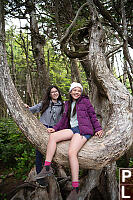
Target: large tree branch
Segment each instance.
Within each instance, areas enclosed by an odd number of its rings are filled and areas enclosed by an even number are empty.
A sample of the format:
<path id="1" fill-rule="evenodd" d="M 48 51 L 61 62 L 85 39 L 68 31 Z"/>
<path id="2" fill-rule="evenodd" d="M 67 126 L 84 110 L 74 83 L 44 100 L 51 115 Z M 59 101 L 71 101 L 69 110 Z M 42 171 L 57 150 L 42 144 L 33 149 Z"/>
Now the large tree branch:
<path id="1" fill-rule="evenodd" d="M 102 34 L 102 28 L 100 23 L 98 20 L 96 10 L 93 4 L 88 0 L 90 8 L 92 11 L 92 18 L 94 22 L 91 31 L 89 51 L 88 60 L 91 68 L 91 72 L 96 83 L 99 89 L 99 94 L 103 89 L 103 95 L 108 99 L 110 108 L 109 113 L 109 117 L 107 122 L 105 125 L 105 130 L 106 134 L 104 138 L 100 139 L 94 137 L 87 143 L 85 145 L 78 154 L 79 158 L 80 166 L 84 161 L 84 168 L 89 162 L 89 168 L 98 169 L 99 163 L 101 167 L 103 167 L 102 163 L 107 164 L 105 160 L 111 158 L 110 162 L 114 161 L 128 149 L 132 143 L 132 97 L 124 86 L 114 77 L 110 71 L 107 66 L 106 61 L 101 48 L 100 47 L 100 41 Z M 69 143 L 65 144 L 63 142 L 58 144 L 57 150 L 62 152 L 66 145 L 69 145 Z M 56 163 L 57 162 L 61 161 L 65 154 L 64 152 L 63 157 L 59 158 L 56 153 L 55 158 Z M 89 150 L 89 155 L 86 154 Z M 108 154 L 104 153 L 108 151 Z M 94 143 L 94 148 L 92 147 Z M 92 166 L 93 163 L 93 168 Z"/>
<path id="2" fill-rule="evenodd" d="M 124 55 L 129 64 L 132 74 L 133 74 L 133 61 L 130 55 L 128 47 L 128 41 L 127 36 L 128 38 L 127 33 L 127 25 L 125 12 L 124 3 L 126 1 L 122 0 L 121 1 L 121 8 L 122 16 L 123 30 L 123 37 L 124 35 L 123 42 L 124 40 L 123 51 Z"/>
<path id="3" fill-rule="evenodd" d="M 118 50 L 124 45 L 121 44 L 117 46 L 112 49 L 106 53 L 105 52 L 105 57 L 107 57 L 108 58 L 112 56 L 112 54 L 115 54 L 117 50 Z"/>
<path id="4" fill-rule="evenodd" d="M 67 47 L 68 37 L 70 40 L 69 36 L 72 29 L 75 25 L 78 17 L 82 9 L 87 5 L 88 5 L 88 2 L 87 2 L 81 6 L 77 12 L 77 13 L 74 19 L 70 25 L 67 29 L 64 35 L 60 40 L 61 48 L 64 52 L 69 58 L 81 58 L 87 55 L 88 55 L 88 51 L 82 51 L 84 52 L 77 51 L 73 52 L 75 51 L 70 51 Z"/>
<path id="5" fill-rule="evenodd" d="M 99 169 L 104 167 L 108 163 L 118 159 L 132 144 L 132 109 L 131 111 L 132 103 L 132 97 L 124 86 L 112 75 L 107 67 L 105 58 L 100 47 L 100 40 L 102 32 L 101 24 L 96 20 L 92 28 L 91 32 L 89 52 L 88 61 L 91 67 L 91 71 L 94 76 L 95 80 L 104 92 L 104 99 L 106 96 L 109 101 L 110 114 L 107 121 L 105 128 L 105 135 L 102 139 L 95 136 L 90 139 L 84 146 L 78 154 L 79 162 L 81 168 L 92 169 Z M 4 33 L 2 28 L 4 24 L 0 23 L 0 86 L 0 90 L 3 97 L 14 119 L 19 127 L 24 133 L 28 140 L 41 152 L 45 155 L 48 140 L 49 136 L 47 132 L 45 127 L 25 108 L 23 103 L 17 92 L 11 79 L 9 69 L 7 65 L 4 41 Z M 70 141 L 67 141 L 58 143 L 54 160 L 58 163 L 65 166 L 69 166 L 68 157 L 68 149 Z M 0 5 L 0 20 L 1 18 L 2 9 Z"/>
<path id="6" fill-rule="evenodd" d="M 81 58 L 86 56 L 86 54 L 87 56 L 89 52 L 87 51 L 79 52 L 81 51 L 76 51 L 68 50 L 65 44 L 64 47 L 62 44 L 62 48 L 65 54 L 70 58 Z"/>
<path id="7" fill-rule="evenodd" d="M 84 7 L 88 5 L 88 2 L 87 2 L 81 6 L 78 10 L 74 19 L 70 25 L 67 29 L 63 37 L 61 38 L 60 43 L 63 44 L 61 43 L 66 43 L 67 40 L 72 29 L 75 25 L 78 17 L 81 11 Z"/>

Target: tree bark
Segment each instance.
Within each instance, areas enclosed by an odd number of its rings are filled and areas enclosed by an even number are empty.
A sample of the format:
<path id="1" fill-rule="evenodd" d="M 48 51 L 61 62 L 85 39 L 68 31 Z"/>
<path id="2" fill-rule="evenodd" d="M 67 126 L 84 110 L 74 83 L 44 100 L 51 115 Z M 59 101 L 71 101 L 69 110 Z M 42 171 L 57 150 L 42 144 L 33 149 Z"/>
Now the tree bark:
<path id="1" fill-rule="evenodd" d="M 131 146 L 132 142 L 132 109 L 132 97 L 124 86 L 117 80 L 114 77 L 110 72 L 106 65 L 105 58 L 99 45 L 100 37 L 102 33 L 102 28 L 100 23 L 95 18 L 94 22 L 94 26 L 92 28 L 92 33 L 90 43 L 90 53 L 88 57 L 89 61 L 91 64 L 92 77 L 98 89 L 97 94 L 98 100 L 103 112 L 101 115 L 103 120 L 103 124 L 105 135 L 102 139 L 95 136 L 87 142 L 78 154 L 79 158 L 80 167 L 87 169 L 98 169 L 102 168 L 109 163 L 116 160 Z M 24 107 L 23 103 L 18 94 L 15 88 L 11 79 L 9 69 L 7 65 L 5 49 L 4 44 L 4 32 L 2 32 L 2 24 L 0 24 L 0 31 L 1 35 L 0 46 L 0 90 L 9 109 L 14 119 L 21 130 L 22 130 L 29 141 L 45 155 L 48 138 L 48 134 L 45 127 Z M 65 141 L 58 144 L 56 153 L 54 157 L 54 161 L 60 164 L 65 166 L 69 166 L 68 161 L 68 151 L 69 141 Z M 104 117 L 104 112 L 105 114 L 107 109 L 109 118 L 106 114 Z"/>
<path id="2" fill-rule="evenodd" d="M 71 74 L 72 82 L 77 82 L 82 83 L 79 70 L 78 68 L 78 64 L 76 59 L 70 59 L 71 65 Z"/>
<path id="3" fill-rule="evenodd" d="M 38 92 L 41 98 L 44 94 L 44 92 L 49 85 L 49 79 L 48 72 L 45 61 L 44 54 L 45 37 L 39 33 L 38 23 L 36 18 L 35 3 L 32 1 L 27 1 L 27 11 L 29 12 L 30 18 L 30 27 L 31 33 L 32 49 L 34 58 L 37 66 L 38 76 L 38 84 L 39 82 L 38 88 Z"/>
<path id="4" fill-rule="evenodd" d="M 123 39 L 123 37 L 124 37 L 122 28 L 120 28 L 112 16 L 109 12 L 109 10 L 108 12 L 99 0 L 94 0 L 94 4 L 98 7 L 99 11 L 99 12 L 104 18 L 105 19 L 109 22 L 110 25 L 111 23 L 112 28 L 113 28 L 118 32 L 119 36 Z M 128 41 L 129 45 L 133 48 L 133 40 L 129 35 L 128 37 Z"/>
<path id="5" fill-rule="evenodd" d="M 92 4 L 88 4 L 91 6 L 93 22 L 91 33 L 88 59 L 90 76 L 93 81 L 91 83 L 91 98 L 97 114 L 100 116 L 102 125 L 104 129 L 105 134 L 103 138 L 93 137 L 87 142 L 79 153 L 79 162 L 81 168 L 90 169 L 81 189 L 80 199 L 90 199 L 92 194 L 92 189 L 98 188 L 97 189 L 103 198 L 102 199 L 108 199 L 102 188 L 99 185 L 100 180 L 103 180 L 101 172 L 107 174 L 108 180 L 107 188 L 108 186 L 109 198 L 112 200 L 117 200 L 117 185 L 113 175 L 115 170 L 114 161 L 118 159 L 130 146 L 133 140 L 132 135 L 132 97 L 123 85 L 117 80 L 114 77 L 107 67 L 106 60 L 102 52 L 100 45 L 100 40 L 102 33 L 102 28 L 100 23 L 98 20 L 95 9 Z M 3 9 L 0 4 L 0 26 L 0 90 L 11 113 L 14 119 L 29 141 L 38 148 L 41 152 L 45 154 L 48 139 L 48 135 L 45 128 L 24 106 L 15 88 L 11 79 L 9 69 L 7 65 L 4 41 L 4 31 L 3 26 L 4 22 L 2 12 L 3 14 Z M 63 142 L 57 145 L 57 149 L 54 160 L 58 163 L 68 167 L 68 157 L 67 153 L 68 151 L 69 141 Z M 34 195 L 35 199 L 39 199 L 40 194 L 48 199 L 53 199 L 55 193 L 59 193 L 58 186 L 52 189 L 49 197 L 46 191 L 39 188 L 39 194 L 33 191 L 35 193 L 28 193 L 29 197 L 34 199 L 32 195 Z M 105 167 L 105 172 L 101 170 Z M 112 186 L 112 182 L 116 184 Z M 62 199 L 60 195 L 58 199 Z"/>
<path id="6" fill-rule="evenodd" d="M 22 34 L 22 32 L 20 29 L 20 37 L 22 41 L 21 48 L 23 48 L 25 53 L 27 66 L 27 70 L 26 81 L 27 88 L 26 103 L 29 105 L 34 105 L 34 99 L 33 86 L 32 75 L 31 71 L 31 67 L 30 64 L 31 66 L 29 59 L 29 45 L 28 41 L 29 42 L 28 34 L 27 32 L 26 43 L 25 40 Z"/>
<path id="7" fill-rule="evenodd" d="M 99 178 L 102 170 L 90 170 L 89 169 L 88 174 L 84 180 L 83 179 L 84 183 L 82 187 L 81 185 L 81 191 L 80 195 L 79 200 L 82 200 L 86 198 L 87 196 L 90 197 L 90 194 L 91 190 L 99 184 Z"/>
<path id="8" fill-rule="evenodd" d="M 71 68 L 71 76 L 72 82 L 78 81 L 76 82 L 82 83 L 80 73 L 78 67 L 77 59 L 74 59 L 70 58 Z M 72 50 L 74 51 L 75 49 L 73 45 L 71 44 L 70 43 L 71 49 Z"/>

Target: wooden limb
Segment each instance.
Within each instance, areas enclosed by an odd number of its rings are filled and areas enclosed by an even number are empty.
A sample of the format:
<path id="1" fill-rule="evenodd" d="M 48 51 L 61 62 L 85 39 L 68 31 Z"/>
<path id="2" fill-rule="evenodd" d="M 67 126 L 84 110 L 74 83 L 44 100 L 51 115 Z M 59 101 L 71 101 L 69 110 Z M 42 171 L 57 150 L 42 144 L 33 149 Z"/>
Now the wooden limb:
<path id="1" fill-rule="evenodd" d="M 110 199 L 113 200 L 118 200 L 119 198 L 118 188 L 118 184 L 116 178 L 116 167 L 117 169 L 116 165 L 116 162 L 114 162 L 112 163 L 107 165 L 106 168 L 107 177 L 108 183 L 108 190 L 110 195 Z"/>
<path id="2" fill-rule="evenodd" d="M 60 42 L 61 44 L 66 43 L 67 40 L 72 29 L 75 25 L 77 19 L 81 10 L 86 6 L 88 5 L 88 2 L 87 2 L 83 4 L 78 10 L 74 19 L 71 24 L 67 29 L 64 35 L 61 39 Z"/>
<path id="3" fill-rule="evenodd" d="M 96 197 L 98 196 L 96 195 L 95 194 L 97 190 L 97 194 L 101 197 L 100 200 L 106 199 L 111 200 L 118 200 L 119 198 L 118 188 L 118 184 L 116 178 L 116 163 L 114 162 L 110 164 L 109 164 L 105 167 L 104 167 L 100 176 L 99 183 L 98 187 L 94 189 L 92 196 L 92 200 L 94 198 L 95 200 L 100 199 Z"/>
<path id="4" fill-rule="evenodd" d="M 86 178 L 84 178 L 84 183 L 81 187 L 81 191 L 80 195 L 79 200 L 84 200 L 88 195 L 89 194 L 91 193 L 89 192 L 99 184 L 99 178 L 102 170 L 90 170 L 89 169 L 88 174 Z"/>
<path id="5" fill-rule="evenodd" d="M 27 187 L 25 186 L 26 187 L 21 186 L 23 187 L 9 200 L 15 200 L 17 199 L 22 200 L 26 199 L 24 200 L 29 200 L 33 199 L 31 200 L 37 200 L 35 199 L 39 200 L 43 199 L 44 200 L 49 200 L 48 194 L 46 189 L 42 188 L 39 187 L 34 189 L 33 191 Z"/>
<path id="6" fill-rule="evenodd" d="M 124 44 L 121 44 L 117 46 L 112 49 L 106 53 L 105 52 L 105 57 L 108 58 L 110 58 L 114 53 L 115 55 L 116 51 L 120 49 L 123 45 Z"/>
<path id="7" fill-rule="evenodd" d="M 127 65 L 127 61 L 125 59 L 124 66 L 124 67 L 128 76 L 129 81 L 132 94 L 133 94 L 133 78 L 129 69 Z"/>
<path id="8" fill-rule="evenodd" d="M 47 179 L 48 183 L 48 186 L 46 187 L 41 187 L 35 180 L 36 171 L 34 167 L 30 172 L 27 179 L 25 180 L 27 181 L 16 188 L 15 189 L 10 195 L 11 196 L 12 196 L 11 200 L 14 200 L 18 198 L 21 200 L 25 199 L 25 196 L 27 196 L 26 200 L 31 200 L 29 199 L 36 200 L 42 200 L 40 199 L 47 200 L 62 200 L 62 199 L 59 186 L 57 180 L 54 176 L 47 177 L 45 180 L 46 181 Z"/>
<path id="9" fill-rule="evenodd" d="M 85 179 L 83 176 L 83 183 L 81 190 L 83 195 L 82 195 L 81 199 L 84 200 L 84 199 L 87 200 L 93 199 L 98 200 L 108 199 L 109 200 L 118 200 L 118 186 L 116 178 L 116 164 L 115 162 L 113 163 L 108 165 L 101 170 L 89 170 L 88 176 Z M 88 180 L 87 182 L 84 182 L 84 180 Z M 86 186 L 86 191 L 84 191 L 85 189 Z M 83 187 L 83 191 L 82 189 Z"/>
<path id="10" fill-rule="evenodd" d="M 125 10 L 124 5 L 125 7 L 125 1 L 123 0 L 121 0 L 121 8 L 122 16 L 123 30 L 123 36 L 124 34 L 123 42 L 124 40 L 123 48 L 123 52 L 125 57 L 129 64 L 132 74 L 133 74 L 133 61 L 130 55 L 128 47 L 128 35 L 127 26 L 126 17 Z"/>
<path id="11" fill-rule="evenodd" d="M 72 82 L 76 81 L 80 83 L 82 83 L 80 74 L 78 66 L 78 63 L 76 59 L 70 59 L 71 67 L 71 76 Z M 71 43 L 71 49 L 74 50 L 76 49 L 74 47 Z"/>
<path id="12" fill-rule="evenodd" d="M 66 44 L 61 44 L 61 47 L 64 52 L 69 58 L 74 58 L 72 59 L 77 58 L 81 58 L 86 56 L 87 54 L 88 56 L 88 51 L 84 51 L 80 52 L 81 51 L 75 51 L 69 50 L 66 46 Z"/>
<path id="13" fill-rule="evenodd" d="M 68 37 L 70 40 L 69 36 L 72 29 L 75 25 L 77 19 L 81 10 L 86 6 L 88 5 L 88 2 L 87 2 L 81 6 L 77 12 L 77 13 L 74 19 L 70 25 L 67 29 L 64 35 L 60 40 L 61 49 L 63 50 L 66 55 L 70 58 L 81 58 L 86 56 L 87 54 L 88 56 L 88 51 L 72 51 L 67 48 L 67 43 Z"/>
<path id="14" fill-rule="evenodd" d="M 108 21 L 111 25 L 118 33 L 121 38 L 123 38 L 123 31 L 118 25 L 108 11 L 107 11 L 99 0 L 93 0 L 94 4 L 98 7 L 100 13 L 107 21 L 108 19 Z M 128 42 L 133 49 L 133 42 L 132 38 L 128 36 Z"/>
<path id="15" fill-rule="evenodd" d="M 124 41 L 123 48 L 123 52 L 126 59 L 130 67 L 130 69 L 133 75 L 133 61 L 131 57 L 129 52 L 128 45 L 127 41 Z"/>
<path id="16" fill-rule="evenodd" d="M 49 196 L 49 200 L 62 200 L 62 196 L 61 195 L 59 186 L 55 177 L 53 176 L 49 176 L 51 177 L 48 177 L 49 190 L 48 195 Z"/>
<path id="17" fill-rule="evenodd" d="M 95 64 L 93 65 L 95 68 L 95 72 L 98 72 L 97 78 L 99 82 L 103 88 L 112 106 L 111 112 L 110 119 L 105 130 L 106 135 L 101 139 L 94 137 L 90 140 L 85 145 L 79 153 L 79 160 L 82 168 L 90 168 L 97 169 L 101 168 L 106 165 L 110 161 L 118 159 L 129 147 L 132 143 L 131 133 L 132 131 L 132 120 L 131 103 L 132 99 L 125 87 L 121 84 L 114 77 L 105 66 L 105 58 L 101 55 L 94 53 L 98 56 L 95 59 Z M 48 140 L 48 134 L 45 127 L 25 108 L 23 103 L 14 87 L 13 83 L 9 74 L 9 69 L 6 63 L 3 63 L 0 68 L 0 89 L 3 96 L 7 105 L 11 112 L 14 119 L 20 128 L 25 134 L 28 140 L 34 145 L 43 153 L 45 154 L 46 149 Z M 69 141 L 58 143 L 57 149 L 54 160 L 62 165 L 68 166 L 68 151 Z M 94 56 L 89 62 L 94 60 Z M 92 50 L 93 53 L 93 47 Z M 102 68 L 105 67 L 105 69 Z"/>
<path id="18" fill-rule="evenodd" d="M 89 65 L 91 69 L 91 74 L 94 81 L 97 86 L 97 91 L 98 101 L 102 107 L 103 111 L 102 117 L 104 118 L 104 126 L 103 126 L 105 134 L 103 138 L 99 138 L 95 136 L 90 139 L 84 146 L 78 154 L 79 158 L 79 163 L 81 168 L 90 169 L 99 169 L 116 160 L 123 155 L 126 150 L 128 150 L 132 143 L 132 97 L 129 93 L 125 86 L 118 81 L 112 74 L 107 67 L 106 61 L 104 56 L 100 47 L 100 41 L 102 33 L 102 28 L 100 22 L 96 19 L 94 19 L 94 25 L 92 26 L 91 33 L 88 59 Z M 15 87 L 11 78 L 9 68 L 7 65 L 6 54 L 4 41 L 4 32 L 1 30 L 2 24 L 0 24 L 0 32 L 3 33 L 1 37 L 0 44 L 0 90 L 3 97 L 16 123 L 27 138 L 41 153 L 45 154 L 49 136 L 47 132 L 47 128 L 43 126 L 41 122 L 30 112 L 25 107 Z M 54 156 L 53 160 L 58 163 L 65 166 L 69 166 L 68 155 L 68 149 L 70 141 L 63 141 L 58 144 L 55 156 Z M 108 114 L 107 116 L 106 110 L 108 110 Z M 0 11 L 0 18 L 1 16 L 1 9 Z"/>
<path id="19" fill-rule="evenodd" d="M 65 171 L 61 165 L 57 164 L 57 172 L 58 176 L 63 178 L 67 178 L 66 172 Z"/>

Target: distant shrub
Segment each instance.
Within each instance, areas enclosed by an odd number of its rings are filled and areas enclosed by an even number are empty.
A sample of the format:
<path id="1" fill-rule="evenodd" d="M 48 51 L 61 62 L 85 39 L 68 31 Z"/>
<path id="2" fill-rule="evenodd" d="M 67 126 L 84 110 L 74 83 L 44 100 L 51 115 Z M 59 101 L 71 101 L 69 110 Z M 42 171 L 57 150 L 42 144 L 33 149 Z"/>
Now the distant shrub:
<path id="1" fill-rule="evenodd" d="M 26 174 L 31 168 L 34 164 L 35 158 L 35 151 L 32 145 L 28 142 L 26 138 L 19 129 L 15 123 L 12 118 L 4 118 L 0 120 L 0 153 L 1 151 L 0 157 L 0 161 L 4 167 L 8 169 L 11 167 L 15 174 L 18 178 L 22 177 L 24 178 Z"/>

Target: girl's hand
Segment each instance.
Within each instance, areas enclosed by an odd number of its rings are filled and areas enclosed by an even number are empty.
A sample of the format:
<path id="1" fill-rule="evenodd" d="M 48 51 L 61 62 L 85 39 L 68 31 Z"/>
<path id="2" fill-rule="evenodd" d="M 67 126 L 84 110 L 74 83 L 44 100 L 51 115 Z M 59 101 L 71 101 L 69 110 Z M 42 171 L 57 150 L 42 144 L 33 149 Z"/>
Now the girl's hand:
<path id="1" fill-rule="evenodd" d="M 51 128 L 49 128 L 47 129 L 48 133 L 51 133 L 55 132 L 55 129 Z"/>
<path id="2" fill-rule="evenodd" d="M 30 107 L 26 104 L 24 104 L 26 108 L 28 108 Z"/>
<path id="3" fill-rule="evenodd" d="M 103 130 L 101 130 L 97 132 L 96 131 L 95 135 L 101 137 L 103 136 Z"/>

